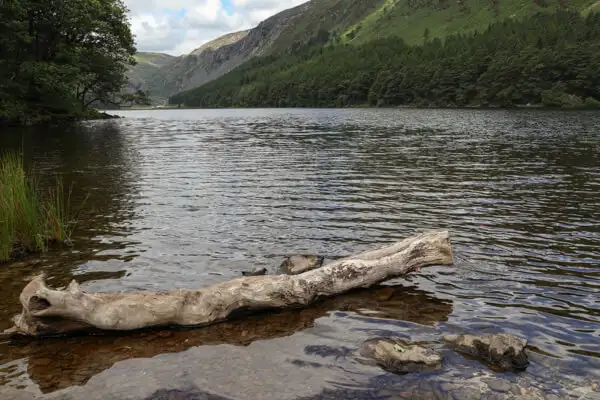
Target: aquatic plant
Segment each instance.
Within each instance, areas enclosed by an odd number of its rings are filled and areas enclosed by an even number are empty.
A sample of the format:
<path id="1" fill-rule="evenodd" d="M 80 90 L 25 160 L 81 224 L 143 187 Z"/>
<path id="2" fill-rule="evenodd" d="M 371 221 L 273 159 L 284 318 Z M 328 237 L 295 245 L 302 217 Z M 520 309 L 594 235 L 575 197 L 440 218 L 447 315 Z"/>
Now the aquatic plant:
<path id="1" fill-rule="evenodd" d="M 55 185 L 49 188 L 47 193 L 43 196 L 40 192 L 37 178 L 33 172 L 27 173 L 24 168 L 23 157 L 19 154 L 10 152 L 0 156 L 0 262 L 7 261 L 17 256 L 32 252 L 46 251 L 51 242 L 69 243 L 75 223 L 71 220 L 70 207 L 71 189 L 66 195 L 62 182 L 58 177 Z"/>

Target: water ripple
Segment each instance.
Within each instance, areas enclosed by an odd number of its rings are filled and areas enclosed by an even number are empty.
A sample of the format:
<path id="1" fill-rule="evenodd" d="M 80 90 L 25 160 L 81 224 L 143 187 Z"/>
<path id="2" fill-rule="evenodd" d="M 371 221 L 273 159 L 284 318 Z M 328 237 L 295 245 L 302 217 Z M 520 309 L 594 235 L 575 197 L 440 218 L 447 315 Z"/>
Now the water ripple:
<path id="1" fill-rule="evenodd" d="M 428 229 L 449 228 L 452 232 L 457 264 L 452 268 L 434 268 L 409 278 L 405 284 L 452 303 L 452 311 L 438 329 L 465 331 L 498 328 L 528 337 L 539 354 L 537 372 L 549 365 L 588 377 L 600 364 L 600 134 L 600 114 L 518 111 L 375 110 L 185 110 L 123 113 L 126 119 L 86 125 L 74 144 L 72 135 L 59 138 L 60 145 L 34 142 L 30 150 L 32 160 L 50 172 L 57 170 L 91 194 L 92 207 L 79 231 L 80 240 L 90 240 L 97 251 L 72 260 L 71 267 L 77 273 L 84 259 L 91 270 L 127 270 L 119 279 L 89 282 L 89 289 L 118 290 L 192 288 L 229 279 L 250 266 L 264 266 L 273 271 L 284 254 L 308 252 L 337 258 Z M 361 333 L 379 328 L 379 311 L 365 309 L 362 318 L 331 322 L 331 332 L 342 337 L 348 324 Z"/>

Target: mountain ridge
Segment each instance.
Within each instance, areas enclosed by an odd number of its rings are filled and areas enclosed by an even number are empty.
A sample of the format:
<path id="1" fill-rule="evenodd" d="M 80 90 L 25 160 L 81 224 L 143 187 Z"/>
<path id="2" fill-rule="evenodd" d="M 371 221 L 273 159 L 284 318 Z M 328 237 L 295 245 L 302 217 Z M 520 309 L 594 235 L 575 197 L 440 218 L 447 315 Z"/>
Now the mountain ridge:
<path id="1" fill-rule="evenodd" d="M 167 63 L 150 68 L 146 65 L 134 67 L 130 73 L 134 81 L 142 82 L 142 89 L 148 91 L 156 102 L 163 102 L 172 95 L 201 86 L 230 72 L 253 58 L 278 55 L 284 57 L 307 45 L 341 44 L 358 45 L 379 39 L 394 36 L 402 37 L 408 44 L 418 44 L 434 38 L 443 38 L 451 34 L 484 30 L 491 22 L 507 19 L 522 18 L 540 11 L 548 12 L 564 6 L 566 0 L 428 0 L 314 0 L 283 11 L 261 22 L 254 28 L 244 31 L 227 34 L 207 43 L 189 54 L 176 57 Z M 586 12 L 598 6 L 597 0 L 571 0 L 567 8 Z"/>
<path id="2" fill-rule="evenodd" d="M 600 108 L 600 19 L 600 13 L 558 10 L 552 13 L 538 13 L 522 19 L 504 19 L 489 25 L 486 30 L 450 35 L 442 41 L 438 38 L 428 39 L 419 45 L 410 45 L 400 38 L 392 36 L 353 46 L 346 44 L 304 48 L 288 56 L 251 60 L 227 74 L 207 84 L 171 97 L 169 101 L 173 105 L 208 108 L 237 107 L 358 107 L 366 106 L 471 107 L 503 108 L 537 106 L 568 108 Z"/>
<path id="3" fill-rule="evenodd" d="M 295 46 L 300 46 L 309 43 L 326 43 L 329 39 L 329 30 L 339 25 L 350 25 L 356 23 L 369 9 L 385 0 L 328 0 L 323 2 L 311 1 L 283 11 L 261 22 L 254 28 L 248 30 L 246 35 L 216 48 L 206 45 L 189 54 L 176 57 L 171 63 L 152 69 L 138 65 L 130 70 L 130 77 L 137 82 L 144 82 L 142 89 L 148 92 L 155 102 L 162 102 L 171 95 L 206 83 L 223 75 L 252 58 L 290 50 Z M 222 38 L 231 37 L 232 33 L 220 37 L 210 42 L 223 42 Z"/>

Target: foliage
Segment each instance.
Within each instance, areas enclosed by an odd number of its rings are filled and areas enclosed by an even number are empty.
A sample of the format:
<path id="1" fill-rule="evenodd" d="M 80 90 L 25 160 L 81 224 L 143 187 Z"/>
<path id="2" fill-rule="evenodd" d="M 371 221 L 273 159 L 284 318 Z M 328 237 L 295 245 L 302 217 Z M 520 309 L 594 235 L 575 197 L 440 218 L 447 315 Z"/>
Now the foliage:
<path id="1" fill-rule="evenodd" d="M 249 32 L 239 32 L 222 36 L 204 45 L 187 55 L 171 58 L 167 56 L 154 53 L 138 53 L 139 63 L 129 70 L 130 81 L 135 85 L 140 83 L 142 89 L 148 92 L 154 102 L 162 104 L 168 97 L 182 90 L 193 88 L 218 77 L 257 55 L 282 54 L 293 52 L 307 44 L 323 44 L 335 39 L 340 40 L 339 33 L 360 21 L 375 10 L 385 0 L 316 0 L 284 11 L 262 22 Z"/>
<path id="2" fill-rule="evenodd" d="M 130 107 L 134 105 L 149 106 L 153 103 L 151 101 L 148 97 L 146 93 L 140 89 L 138 89 L 132 93 L 126 93 L 121 95 L 121 106 L 128 106 Z"/>
<path id="3" fill-rule="evenodd" d="M 128 24 L 125 6 L 121 0 L 1 0 L 0 5 L 0 122 L 32 123 L 50 119 L 80 116 L 95 102 L 110 103 L 118 102 L 121 89 L 126 83 L 125 74 L 129 65 L 133 65 L 134 41 Z"/>
<path id="4" fill-rule="evenodd" d="M 540 12 L 552 13 L 561 8 L 588 13 L 593 9 L 598 0 L 505 0 L 314 0 L 282 12 L 262 22 L 237 43 L 228 34 L 205 45 L 191 54 L 175 58 L 163 63 L 157 54 L 139 56 L 141 60 L 158 58 L 159 62 L 141 63 L 129 70 L 131 81 L 150 93 L 155 103 L 162 103 L 166 98 L 179 92 L 195 88 L 221 76 L 246 62 L 253 57 L 277 54 L 281 57 L 287 57 L 307 45 L 337 44 L 344 43 L 358 45 L 395 36 L 400 37 L 409 45 L 418 45 L 435 38 L 443 39 L 448 36 L 486 30 L 489 24 L 506 19 L 521 19 Z M 221 47 L 216 51 L 201 52 L 207 48 Z M 240 32 L 232 35 L 240 39 Z"/>
<path id="5" fill-rule="evenodd" d="M 468 34 L 451 35 L 444 41 L 434 38 L 419 46 L 409 46 L 401 39 L 392 37 L 357 46 L 345 44 L 306 48 L 285 57 L 272 56 L 254 59 L 220 78 L 201 87 L 173 96 L 169 103 L 198 107 L 331 107 L 369 105 L 472 106 L 497 106 L 508 107 L 523 104 L 543 104 L 562 107 L 566 98 L 572 103 L 589 98 L 588 104 L 600 99 L 600 16 L 596 12 L 583 17 L 578 13 L 562 11 L 553 14 L 540 13 L 521 20 L 504 20 L 491 25 L 485 31 Z"/>
<path id="6" fill-rule="evenodd" d="M 25 174 L 22 157 L 14 153 L 5 153 L 0 159 L 0 262 L 9 260 L 15 252 L 44 251 L 50 241 L 57 241 L 64 242 L 70 238 L 74 226 L 70 213 L 70 194 L 66 195 L 61 181 L 57 180 L 56 186 L 50 188 L 46 196 L 42 197 L 37 188 L 37 182 L 34 176 Z"/>
<path id="7" fill-rule="evenodd" d="M 350 28 L 347 32 L 355 32 L 355 37 L 351 43 L 363 43 L 373 40 L 393 36 L 402 37 L 407 44 L 421 44 L 423 40 L 423 32 L 428 29 L 431 38 L 444 38 L 449 35 L 477 31 L 484 31 L 490 23 L 496 22 L 506 19 L 521 19 L 540 12 L 551 13 L 562 7 L 561 0 L 387 0 L 378 9 L 358 24 Z M 584 11 L 597 0 L 569 0 L 569 10 L 574 11 Z"/>

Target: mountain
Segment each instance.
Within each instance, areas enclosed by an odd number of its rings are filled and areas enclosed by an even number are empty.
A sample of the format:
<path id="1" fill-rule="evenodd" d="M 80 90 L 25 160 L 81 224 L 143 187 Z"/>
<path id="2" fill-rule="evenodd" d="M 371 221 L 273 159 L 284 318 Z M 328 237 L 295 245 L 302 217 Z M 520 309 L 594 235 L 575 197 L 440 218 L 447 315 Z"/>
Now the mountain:
<path id="1" fill-rule="evenodd" d="M 142 82 L 142 89 L 147 91 L 154 100 L 159 102 L 178 92 L 196 87 L 215 79 L 232 70 L 252 58 L 287 51 L 311 43 L 323 43 L 329 41 L 329 32 L 335 29 L 342 31 L 356 24 L 383 4 L 385 0 L 323 0 L 310 2 L 284 11 L 267 19 L 251 30 L 229 34 L 209 42 L 187 55 L 176 57 L 162 65 L 141 63 L 131 69 L 129 73 L 132 82 Z M 144 59 L 146 54 L 155 53 L 140 53 Z"/>
<path id="2" fill-rule="evenodd" d="M 137 65 L 128 71 L 128 76 L 131 86 L 136 87 L 140 86 L 145 87 L 150 83 L 151 79 L 157 72 L 160 68 L 170 64 L 177 58 L 163 53 L 144 52 L 137 52 L 135 58 Z"/>
<path id="3" fill-rule="evenodd" d="M 394 4 L 401 7 L 413 2 L 415 15 L 422 15 L 422 19 L 411 19 L 405 14 L 406 25 L 437 19 L 451 11 L 458 22 L 453 28 L 423 25 L 420 38 L 381 33 L 388 29 L 403 30 L 404 26 L 391 24 L 387 17 L 372 17 L 381 14 L 383 7 L 342 35 L 331 33 L 329 42 L 324 45 L 311 45 L 252 59 L 219 78 L 197 88 L 170 97 L 170 103 L 194 107 L 329 107 L 410 105 L 444 107 L 510 107 L 532 105 L 571 108 L 597 108 L 600 104 L 600 18 L 597 1 L 571 0 L 567 8 L 565 0 L 554 3 L 549 0 L 487 0 L 483 2 L 472 1 L 473 8 L 458 3 L 438 10 L 439 1 L 397 0 Z M 476 17 L 482 15 L 486 9 L 490 23 L 478 25 Z M 463 24 L 465 13 L 473 17 L 473 24 Z M 388 8 L 385 15 L 394 16 L 394 8 Z M 434 36 L 435 32 L 443 32 L 443 38 Z"/>
<path id="4" fill-rule="evenodd" d="M 224 35 L 218 38 L 208 42 L 191 52 L 190 55 L 199 55 L 206 51 L 215 51 L 224 46 L 232 44 L 237 42 L 243 39 L 248 35 L 248 30 L 244 31 L 236 32 Z"/>
<path id="5" fill-rule="evenodd" d="M 574 11 L 585 11 L 600 4 L 599 0 L 386 0 L 377 10 L 349 29 L 344 34 L 345 39 L 358 43 L 363 43 L 371 40 L 393 36 L 402 37 L 408 44 L 418 44 L 423 42 L 426 30 L 428 38 L 442 38 L 455 33 L 477 31 L 483 32 L 492 22 L 508 19 L 521 19 L 539 12 L 551 12 L 558 9 Z"/>
<path id="6" fill-rule="evenodd" d="M 360 45 L 389 37 L 402 37 L 407 44 L 420 44 L 424 41 L 459 33 L 485 30 L 490 23 L 507 19 L 520 19 L 538 12 L 551 12 L 559 8 L 589 12 L 593 6 L 598 4 L 598 0 L 314 0 L 284 11 L 264 21 L 251 30 L 226 35 L 208 43 L 188 54 L 174 59 L 153 69 L 143 64 L 134 67 L 130 73 L 133 81 L 143 82 L 142 89 L 147 90 L 156 101 L 163 101 L 170 96 L 203 85 L 220 77 L 253 59 L 268 57 L 287 57 L 305 46 L 319 46 L 327 43 L 334 44 Z"/>

